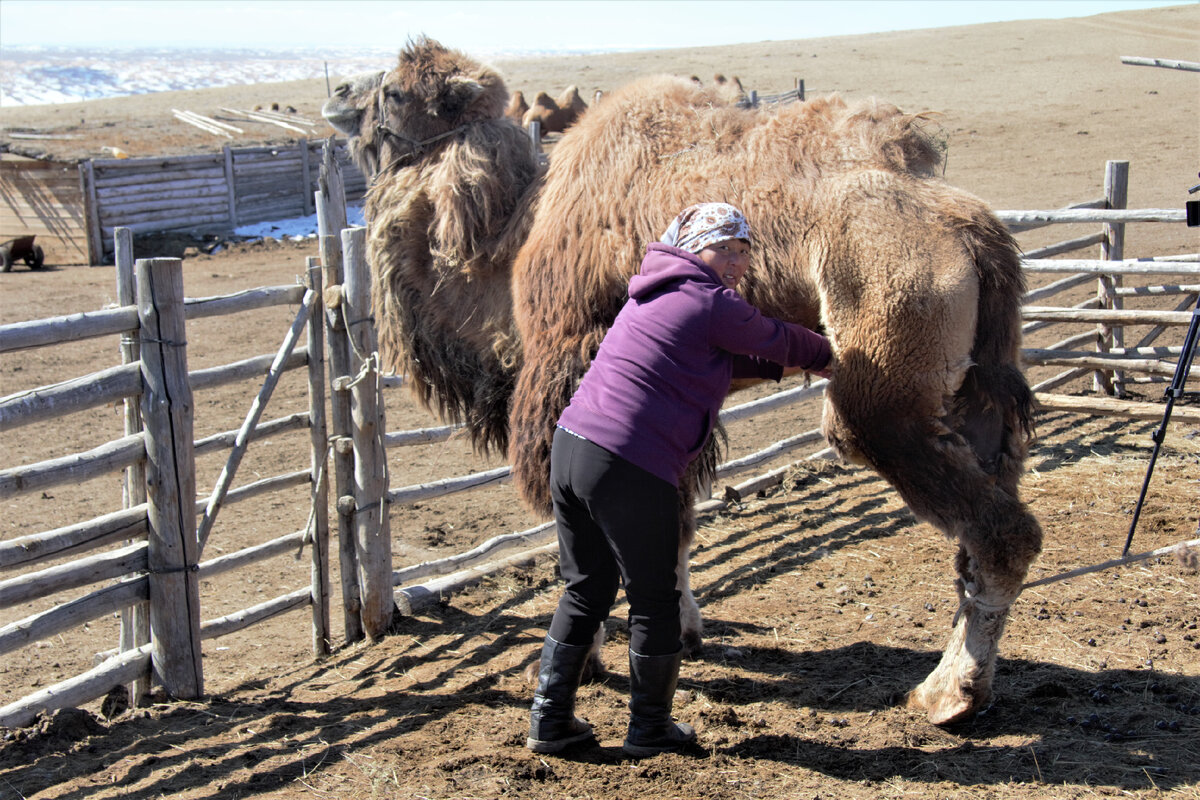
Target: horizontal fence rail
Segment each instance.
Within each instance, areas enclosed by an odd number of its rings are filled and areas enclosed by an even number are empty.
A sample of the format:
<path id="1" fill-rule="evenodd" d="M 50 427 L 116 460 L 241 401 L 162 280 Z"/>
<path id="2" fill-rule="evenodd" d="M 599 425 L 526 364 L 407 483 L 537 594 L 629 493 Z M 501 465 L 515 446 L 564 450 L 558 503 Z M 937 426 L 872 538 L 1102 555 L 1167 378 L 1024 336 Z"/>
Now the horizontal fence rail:
<path id="1" fill-rule="evenodd" d="M 1021 262 L 1026 272 L 1033 273 L 1084 273 L 1090 275 L 1120 275 L 1127 276 L 1146 275 L 1200 275 L 1200 261 L 1136 260 L 1109 261 L 1086 259 L 1026 259 Z"/>
<path id="2" fill-rule="evenodd" d="M 122 333 L 137 328 L 137 309 L 133 305 L 25 322 L 12 323 L 0 326 L 0 353 Z M 190 320 L 255 310 L 271 306 L 299 304 L 304 296 L 304 286 L 278 286 L 256 288 L 222 296 L 184 299 L 186 318 Z"/>
<path id="3" fill-rule="evenodd" d="M 1040 223 L 1121 223 L 1144 222 L 1178 223 L 1186 221 L 1185 211 L 1181 209 L 1142 209 L 1138 210 L 1116 209 L 1076 209 L 1014 211 L 1002 210 L 993 212 L 998 219 L 1008 225 L 1019 226 Z"/>

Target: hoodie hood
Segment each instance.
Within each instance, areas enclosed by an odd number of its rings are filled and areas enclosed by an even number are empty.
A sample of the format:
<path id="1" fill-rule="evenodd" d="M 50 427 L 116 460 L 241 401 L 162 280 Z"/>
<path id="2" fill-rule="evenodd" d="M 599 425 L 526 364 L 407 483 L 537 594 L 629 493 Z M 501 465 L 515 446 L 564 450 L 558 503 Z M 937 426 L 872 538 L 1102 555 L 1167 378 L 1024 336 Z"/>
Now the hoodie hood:
<path id="1" fill-rule="evenodd" d="M 669 284 L 684 280 L 698 280 L 723 285 L 715 272 L 706 265 L 697 255 L 673 246 L 655 242 L 649 244 L 639 272 L 629 280 L 629 298 L 641 299 L 661 290 Z"/>

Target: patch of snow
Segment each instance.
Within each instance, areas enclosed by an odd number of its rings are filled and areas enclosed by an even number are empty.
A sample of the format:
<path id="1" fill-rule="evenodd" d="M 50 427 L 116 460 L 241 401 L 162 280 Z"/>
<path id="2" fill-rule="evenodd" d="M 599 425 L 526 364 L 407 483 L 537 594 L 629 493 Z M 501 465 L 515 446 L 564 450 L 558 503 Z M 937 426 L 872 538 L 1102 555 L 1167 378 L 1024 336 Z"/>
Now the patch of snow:
<path id="1" fill-rule="evenodd" d="M 0 107 L 68 102 L 156 92 L 313 79 L 327 76 L 331 82 L 356 73 L 389 68 L 395 62 L 395 51 L 373 48 L 331 50 L 318 54 L 295 51 L 274 52 L 240 49 L 87 49 L 83 48 L 13 47 L 0 52 Z"/>
<path id="2" fill-rule="evenodd" d="M 39 46 L 7 47 L 0 51 L 0 107 L 75 102 L 92 99 L 166 91 L 327 78 L 331 84 L 361 72 L 389 69 L 395 65 L 399 42 L 395 48 L 365 47 L 343 47 L 313 51 L 293 49 L 247 48 L 185 48 L 121 47 L 99 48 Z M 580 49 L 494 49 L 473 53 L 484 61 L 614 52 L 620 48 Z"/>
<path id="3" fill-rule="evenodd" d="M 281 240 L 299 240 L 316 237 L 318 233 L 317 214 L 281 220 L 266 221 L 238 227 L 234 231 L 236 236 L 249 238 L 269 238 Z M 347 210 L 348 225 L 353 226 L 365 226 L 364 211 L 362 205 L 348 205 Z"/>

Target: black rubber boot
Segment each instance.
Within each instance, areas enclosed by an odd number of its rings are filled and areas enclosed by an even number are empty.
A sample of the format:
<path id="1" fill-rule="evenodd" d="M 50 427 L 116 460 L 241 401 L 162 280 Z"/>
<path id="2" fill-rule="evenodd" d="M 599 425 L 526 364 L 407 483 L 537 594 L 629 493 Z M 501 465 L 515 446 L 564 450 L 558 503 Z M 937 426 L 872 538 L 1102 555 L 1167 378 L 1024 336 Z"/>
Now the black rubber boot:
<path id="1" fill-rule="evenodd" d="M 529 734 L 525 746 L 537 753 L 556 753 L 573 744 L 593 738 L 592 726 L 574 715 L 575 699 L 590 649 L 590 645 L 578 646 L 563 644 L 547 636 L 541 654 L 537 687 L 531 709 Z"/>
<path id="2" fill-rule="evenodd" d="M 661 656 L 644 656 L 629 650 L 630 670 L 630 706 L 631 715 L 627 736 L 621 749 L 627 754 L 638 758 L 665 752 L 677 752 L 696 740 L 696 733 L 690 725 L 673 722 L 671 712 L 683 651 L 674 654 Z"/>

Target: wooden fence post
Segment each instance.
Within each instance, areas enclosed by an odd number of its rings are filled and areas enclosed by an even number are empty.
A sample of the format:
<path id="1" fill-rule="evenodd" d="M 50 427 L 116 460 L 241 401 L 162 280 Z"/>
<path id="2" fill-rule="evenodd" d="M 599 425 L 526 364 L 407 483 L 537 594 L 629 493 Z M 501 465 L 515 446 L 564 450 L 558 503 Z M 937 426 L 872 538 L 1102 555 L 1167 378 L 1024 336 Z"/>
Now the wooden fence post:
<path id="1" fill-rule="evenodd" d="M 224 177 L 226 185 L 229 222 L 231 228 L 236 228 L 239 224 L 237 209 L 236 177 L 234 168 L 232 148 L 227 143 L 223 148 L 223 161 Z"/>
<path id="2" fill-rule="evenodd" d="M 146 430 L 148 525 L 148 568 L 153 672 L 168 694 L 179 699 L 195 699 L 203 694 L 198 579 L 198 544 L 196 536 L 193 400 L 188 377 L 181 259 L 140 259 L 136 263 L 138 311 L 141 332 L 142 414 Z"/>
<path id="3" fill-rule="evenodd" d="M 302 137 L 298 143 L 301 160 L 302 184 L 302 198 L 303 212 L 306 217 L 314 212 L 314 199 L 312 191 L 312 185 L 309 142 L 306 137 Z"/>
<path id="4" fill-rule="evenodd" d="M 363 638 L 361 607 L 353 513 L 353 479 L 354 465 L 351 432 L 352 426 L 349 389 L 338 380 L 350 374 L 350 348 L 341 307 L 343 272 L 340 232 L 346 225 L 345 201 L 340 170 L 335 157 L 336 144 L 332 137 L 326 142 L 316 197 L 319 240 L 324 286 L 329 295 L 325 303 L 325 332 L 328 345 L 329 376 L 331 384 L 329 424 L 332 444 L 333 482 L 338 535 L 339 559 L 345 642 L 353 642 Z M 347 504 L 342 498 L 350 498 Z"/>
<path id="5" fill-rule="evenodd" d="M 351 383 L 352 436 L 354 447 L 354 524 L 358 553 L 363 629 L 371 640 L 382 638 L 390 624 L 394 607 L 389 516 L 385 498 L 388 484 L 385 451 L 381 437 L 385 430 L 384 409 L 380 399 L 380 375 L 377 360 L 377 337 L 371 313 L 371 278 L 366 257 L 366 228 L 356 227 L 342 231 L 344 274 L 343 310 L 351 347 L 351 369 L 355 376 Z"/>
<path id="6" fill-rule="evenodd" d="M 87 222 L 88 257 L 90 266 L 98 266 L 104 264 L 104 252 L 102 231 L 99 220 L 99 207 L 96 189 L 94 166 L 92 160 L 88 160 L 79 165 Z"/>
<path id="7" fill-rule="evenodd" d="M 117 301 L 119 306 L 136 305 L 136 287 L 131 229 L 121 227 L 114 230 L 115 259 L 117 283 Z M 147 604 L 141 603 L 122 609 L 118 649 L 122 652 L 134 650 L 150 642 L 150 630 Z M 146 465 L 144 459 L 126 468 L 123 489 L 123 508 L 130 508 L 146 502 Z M 127 397 L 124 401 L 124 435 L 141 432 L 143 428 L 140 412 L 140 397 Z M 140 361 L 139 329 L 123 332 L 120 348 L 123 365 Z M 136 707 L 150 688 L 149 672 L 133 682 L 128 688 L 130 704 Z"/>
<path id="8" fill-rule="evenodd" d="M 1107 161 L 1106 166 L 1104 188 L 1107 209 L 1125 209 L 1127 205 L 1129 161 Z M 1125 223 L 1105 223 L 1103 230 L 1105 238 L 1101 245 L 1101 260 L 1119 260 L 1123 259 Z M 1097 291 L 1100 308 L 1119 309 L 1123 307 L 1123 301 L 1115 290 L 1124 283 L 1119 275 L 1101 275 L 1098 279 Z M 1120 371 L 1095 371 L 1094 376 L 1094 389 L 1109 395 L 1124 396 L 1124 373 Z M 1119 325 L 1099 325 L 1097 352 L 1109 352 L 1112 348 L 1124 348 L 1124 328 Z"/>
<path id="9" fill-rule="evenodd" d="M 328 554 L 329 544 L 328 493 L 327 467 L 328 463 L 324 379 L 325 370 L 322 289 L 322 277 L 317 257 L 307 259 L 307 285 L 315 293 L 307 324 L 307 332 L 310 445 L 312 478 L 311 497 L 311 522 L 309 528 L 311 539 L 311 572 L 314 656 L 318 658 L 329 654 L 330 630 L 330 587 Z"/>

